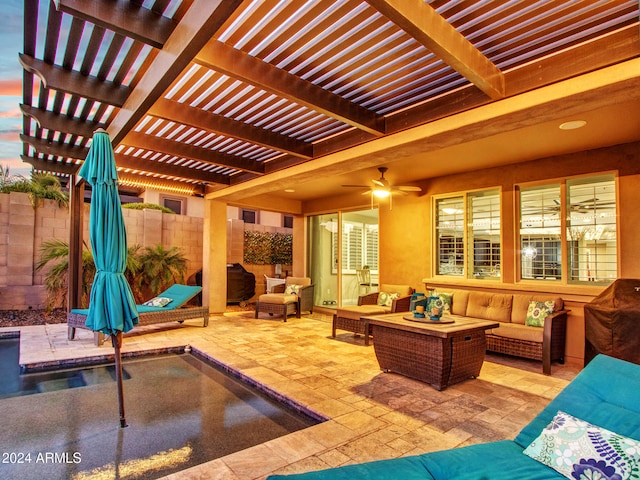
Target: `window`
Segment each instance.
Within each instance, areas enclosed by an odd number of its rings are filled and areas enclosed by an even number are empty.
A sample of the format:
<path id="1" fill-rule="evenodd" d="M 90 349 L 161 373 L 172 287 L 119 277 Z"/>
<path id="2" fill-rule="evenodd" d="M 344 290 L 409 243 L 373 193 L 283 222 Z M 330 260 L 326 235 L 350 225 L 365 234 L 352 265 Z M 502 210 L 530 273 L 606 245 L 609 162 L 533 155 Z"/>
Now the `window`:
<path id="1" fill-rule="evenodd" d="M 171 210 L 177 214 L 183 214 L 183 200 L 181 199 L 170 198 L 164 197 L 162 200 L 162 206 L 163 206 Z"/>
<path id="2" fill-rule="evenodd" d="M 241 211 L 242 220 L 246 223 L 252 224 L 256 224 L 257 222 L 257 212 L 253 210 L 243 209 Z"/>
<path id="3" fill-rule="evenodd" d="M 475 278 L 494 277 L 500 277 L 500 259 L 501 255 L 500 240 L 500 194 L 498 190 L 469 193 L 468 198 L 468 211 L 469 221 L 467 229 L 468 244 L 473 250 L 469 257 L 470 263 L 469 273 Z"/>
<path id="4" fill-rule="evenodd" d="M 617 277 L 616 206 L 615 179 L 613 175 L 574 179 L 561 183 L 519 189 L 520 217 L 520 263 L 520 278 L 530 280 L 560 280 L 564 278 L 570 283 L 592 282 L 609 283 Z M 563 247 L 566 243 L 567 267 L 563 272 Z"/>
<path id="5" fill-rule="evenodd" d="M 568 181 L 567 186 L 567 203 L 568 207 L 566 232 L 568 248 L 569 272 L 569 281 L 573 283 L 582 282 L 590 282 L 609 283 L 617 277 L 617 239 L 615 178 L 610 176 Z"/>
<path id="6" fill-rule="evenodd" d="M 521 278 L 526 279 L 560 280 L 562 259 L 561 250 L 561 197 L 559 184 L 520 189 L 520 260 Z"/>
<path id="7" fill-rule="evenodd" d="M 436 240 L 437 250 L 436 273 L 440 275 L 465 276 L 481 279 L 500 276 L 500 260 L 501 256 L 500 233 L 500 193 L 498 189 L 474 192 L 458 196 L 436 200 Z"/>
<path id="8" fill-rule="evenodd" d="M 460 197 L 441 199 L 436 200 L 436 237 L 438 257 L 436 270 L 437 274 L 444 275 L 453 275 L 462 276 L 464 272 L 464 199 L 461 195 Z"/>
<path id="9" fill-rule="evenodd" d="M 289 215 L 283 215 L 283 227 L 288 228 L 293 228 L 293 216 Z"/>

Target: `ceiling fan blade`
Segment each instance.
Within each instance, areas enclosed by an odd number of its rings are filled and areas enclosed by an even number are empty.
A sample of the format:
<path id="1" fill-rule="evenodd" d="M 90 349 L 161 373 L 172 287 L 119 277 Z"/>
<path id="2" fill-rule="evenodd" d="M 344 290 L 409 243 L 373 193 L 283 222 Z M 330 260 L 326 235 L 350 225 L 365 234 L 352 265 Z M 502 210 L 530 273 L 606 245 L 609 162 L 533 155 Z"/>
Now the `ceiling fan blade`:
<path id="1" fill-rule="evenodd" d="M 398 186 L 394 188 L 396 188 L 401 191 L 406 192 L 421 192 L 422 190 L 422 188 L 421 187 L 413 186 Z"/>
<path id="2" fill-rule="evenodd" d="M 384 182 L 380 180 L 375 180 L 375 179 L 371 181 L 376 185 L 380 186 L 381 187 L 385 187 L 387 186 Z"/>
<path id="3" fill-rule="evenodd" d="M 366 185 L 360 185 L 349 184 L 345 185 L 340 185 L 343 187 L 363 188 L 370 188 L 370 186 Z"/>

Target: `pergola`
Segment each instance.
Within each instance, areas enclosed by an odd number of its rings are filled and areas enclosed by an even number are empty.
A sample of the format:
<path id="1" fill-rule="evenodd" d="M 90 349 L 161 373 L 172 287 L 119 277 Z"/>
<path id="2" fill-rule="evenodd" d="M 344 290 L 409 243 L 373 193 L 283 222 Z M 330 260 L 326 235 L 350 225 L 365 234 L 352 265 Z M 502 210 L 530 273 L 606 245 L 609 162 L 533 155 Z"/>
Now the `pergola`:
<path id="1" fill-rule="evenodd" d="M 224 195 L 224 191 L 237 192 L 254 181 L 253 193 L 269 192 L 269 178 L 277 179 L 280 188 L 290 169 L 308 164 L 307 176 L 359 170 L 380 164 L 380 158 L 363 156 L 325 165 L 323 158 L 423 125 L 640 57 L 639 8 L 637 0 L 612 0 L 603 2 L 437 0 L 99 0 L 25 0 L 24 47 L 19 59 L 24 68 L 23 93 L 23 160 L 39 171 L 70 177 L 75 186 L 75 175 L 86 156 L 93 131 L 105 127 L 113 142 L 121 182 L 143 188 L 171 189 L 193 195 Z M 637 98 L 638 77 L 574 98 L 574 102 L 590 101 L 594 106 Z M 80 208 L 76 203 L 72 215 L 77 225 Z M 537 121 L 522 117 L 521 123 Z"/>

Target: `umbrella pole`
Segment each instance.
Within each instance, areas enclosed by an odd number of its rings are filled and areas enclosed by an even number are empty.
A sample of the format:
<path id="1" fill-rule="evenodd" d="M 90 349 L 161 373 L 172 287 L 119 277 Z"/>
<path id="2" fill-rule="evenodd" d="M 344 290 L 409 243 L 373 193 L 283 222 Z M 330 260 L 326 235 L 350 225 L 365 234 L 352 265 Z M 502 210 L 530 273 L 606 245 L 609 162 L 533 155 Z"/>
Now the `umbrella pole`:
<path id="1" fill-rule="evenodd" d="M 122 373 L 121 354 L 122 336 L 122 332 L 118 331 L 115 335 L 111 335 L 112 342 L 115 352 L 115 365 L 118 394 L 120 422 L 121 429 L 127 427 L 125 416 L 124 405 L 123 382 Z"/>

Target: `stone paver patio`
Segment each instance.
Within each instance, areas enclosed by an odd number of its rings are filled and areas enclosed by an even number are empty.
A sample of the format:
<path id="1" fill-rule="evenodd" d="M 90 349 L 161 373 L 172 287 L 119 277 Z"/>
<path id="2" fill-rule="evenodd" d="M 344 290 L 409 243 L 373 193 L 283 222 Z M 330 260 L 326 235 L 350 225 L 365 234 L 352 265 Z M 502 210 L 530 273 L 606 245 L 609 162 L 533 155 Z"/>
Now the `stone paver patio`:
<path id="1" fill-rule="evenodd" d="M 336 339 L 330 338 L 331 316 L 318 313 L 299 319 L 291 318 L 286 323 L 266 315 L 254 320 L 252 311 L 212 316 L 208 327 L 203 328 L 195 321 L 182 324 L 141 327 L 125 335 L 123 353 L 155 350 L 187 345 L 270 390 L 330 419 L 320 424 L 166 477 L 172 479 L 221 479 L 244 480 L 261 479 L 272 473 L 291 473 L 332 467 L 352 463 L 417 454 L 470 444 L 514 437 L 578 372 L 577 367 L 552 365 L 552 376 L 542 376 L 540 363 L 488 354 L 479 378 L 454 385 L 440 392 L 425 384 L 399 375 L 381 372 L 376 361 L 373 346 L 365 347 L 363 339 L 348 332 L 339 332 Z M 79 330 L 74 341 L 67 340 L 66 324 L 18 328 L 2 328 L 0 332 L 20 330 L 21 342 L 20 363 L 28 365 L 65 361 L 112 354 L 110 344 L 99 347 L 93 345 L 91 332 Z"/>

